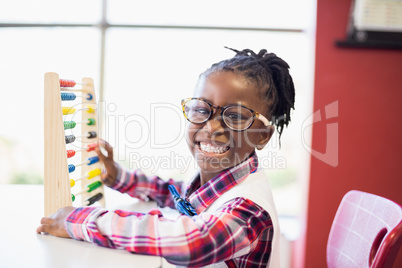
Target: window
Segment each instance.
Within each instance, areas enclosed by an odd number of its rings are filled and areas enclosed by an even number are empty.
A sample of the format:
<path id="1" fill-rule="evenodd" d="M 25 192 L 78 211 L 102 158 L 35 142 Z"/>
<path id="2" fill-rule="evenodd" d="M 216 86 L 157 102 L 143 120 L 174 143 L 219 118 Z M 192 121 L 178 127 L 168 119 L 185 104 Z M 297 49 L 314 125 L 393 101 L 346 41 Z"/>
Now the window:
<path id="1" fill-rule="evenodd" d="M 191 97 L 198 75 L 213 63 L 233 55 L 224 45 L 238 49 L 249 48 L 256 50 L 264 48 L 275 53 L 289 63 L 296 88 L 296 107 L 290 127 L 284 130 L 281 150 L 275 136 L 268 147 L 259 153 L 261 163 L 271 177 L 278 210 L 282 214 L 297 215 L 300 210 L 301 189 L 307 180 L 310 156 L 301 144 L 302 136 L 306 131 L 302 129 L 302 123 L 311 114 L 312 102 L 314 47 L 314 0 L 264 1 L 260 0 L 244 1 L 235 0 L 192 2 L 180 0 L 162 1 L 93 0 L 89 1 L 18 1 L 0 2 L 0 86 L 2 95 L 0 109 L 2 124 L 0 133 L 0 183 L 39 183 L 43 174 L 43 78 L 46 71 L 58 72 L 62 78 L 79 80 L 83 77 L 92 77 L 103 104 L 103 124 L 101 135 L 115 146 L 116 157 L 122 164 L 132 168 L 141 167 L 147 173 L 155 173 L 166 179 L 172 177 L 187 180 L 196 169 L 184 139 L 184 127 L 186 123 L 180 111 L 180 98 Z M 288 202 L 289 198 L 296 201 Z"/>

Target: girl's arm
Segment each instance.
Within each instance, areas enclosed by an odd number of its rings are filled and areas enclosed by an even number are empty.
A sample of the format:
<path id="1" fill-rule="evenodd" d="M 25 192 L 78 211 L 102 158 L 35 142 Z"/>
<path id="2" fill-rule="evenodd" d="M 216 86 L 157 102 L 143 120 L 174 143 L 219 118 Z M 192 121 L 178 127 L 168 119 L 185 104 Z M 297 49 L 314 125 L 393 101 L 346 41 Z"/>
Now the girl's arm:
<path id="1" fill-rule="evenodd" d="M 142 171 L 138 169 L 134 171 L 128 171 L 124 169 L 119 166 L 118 176 L 115 184 L 110 187 L 120 192 L 129 194 L 131 196 L 139 199 L 145 201 L 151 200 L 156 201 L 159 207 L 168 207 L 175 208 L 175 204 L 168 188 L 169 185 L 173 184 L 180 193 L 183 183 L 183 182 L 170 179 L 167 181 L 162 180 L 159 176 L 149 176 L 145 175 Z"/>
<path id="2" fill-rule="evenodd" d="M 169 207 L 174 208 L 174 203 L 172 198 L 168 189 L 168 185 L 173 184 L 180 193 L 183 182 L 176 182 L 172 179 L 165 181 L 156 176 L 147 176 L 139 170 L 131 171 L 126 170 L 114 161 L 113 156 L 113 149 L 109 143 L 101 139 L 99 145 L 95 150 L 99 157 L 105 168 L 101 176 L 104 184 L 120 192 L 129 194 L 130 196 L 144 200 L 155 200 L 160 207 L 170 206 Z M 106 155 L 100 151 L 100 147 L 103 147 L 107 153 Z"/>
<path id="3" fill-rule="evenodd" d="M 202 266 L 235 258 L 249 253 L 258 244 L 260 235 L 269 231 L 272 239 L 272 222 L 267 212 L 249 200 L 242 198 L 237 198 L 229 202 L 213 213 L 202 213 L 191 218 L 187 216 L 180 216 L 174 221 L 164 218 L 159 210 L 154 210 L 146 214 L 116 210 L 112 211 L 91 207 L 77 208 L 66 218 L 65 225 L 68 233 L 73 239 L 89 241 L 101 246 L 122 249 L 132 252 L 144 254 L 161 256 L 173 264 L 185 266 Z M 263 257 L 268 260 L 269 254 Z"/>

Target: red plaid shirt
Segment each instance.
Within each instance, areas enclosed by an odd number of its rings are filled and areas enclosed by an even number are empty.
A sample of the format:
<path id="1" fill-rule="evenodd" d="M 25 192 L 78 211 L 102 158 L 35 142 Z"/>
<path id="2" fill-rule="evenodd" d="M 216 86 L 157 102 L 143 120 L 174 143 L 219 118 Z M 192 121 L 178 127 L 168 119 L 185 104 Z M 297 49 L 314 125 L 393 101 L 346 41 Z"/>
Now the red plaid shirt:
<path id="1" fill-rule="evenodd" d="M 162 256 L 169 262 L 177 265 L 197 267 L 225 261 L 228 267 L 267 267 L 270 255 L 273 232 L 273 227 L 269 213 L 258 205 L 247 199 L 239 197 L 227 202 L 215 211 L 204 212 L 205 209 L 224 193 L 256 171 L 258 164 L 257 157 L 254 153 L 249 159 L 219 175 L 200 187 L 200 180 L 198 174 L 184 191 L 182 182 L 176 182 L 172 180 L 165 181 L 155 176 L 146 176 L 140 171 L 128 172 L 122 169 L 119 172 L 118 180 L 113 188 L 119 191 L 144 200 L 155 200 L 160 207 L 168 206 L 174 208 L 174 203 L 168 188 L 168 184 L 174 184 L 179 191 L 183 194 L 196 210 L 198 215 L 191 217 L 183 215 L 174 220 L 166 219 L 159 210 L 152 210 L 146 214 L 119 210 L 111 211 L 94 207 L 81 207 L 76 209 L 70 214 L 65 223 L 68 232 L 72 238 L 91 242 L 101 246 L 122 249 L 137 253 Z"/>

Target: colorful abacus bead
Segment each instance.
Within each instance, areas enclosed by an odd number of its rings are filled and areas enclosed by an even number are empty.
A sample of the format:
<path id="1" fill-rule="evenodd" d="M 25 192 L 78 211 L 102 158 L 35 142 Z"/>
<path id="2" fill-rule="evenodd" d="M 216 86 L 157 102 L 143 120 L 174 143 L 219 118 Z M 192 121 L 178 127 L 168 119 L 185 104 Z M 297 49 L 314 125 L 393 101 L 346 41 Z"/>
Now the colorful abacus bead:
<path id="1" fill-rule="evenodd" d="M 74 114 L 76 111 L 76 109 L 72 107 L 62 107 L 62 114 L 65 115 Z"/>
<path id="2" fill-rule="evenodd" d="M 60 85 L 60 87 L 74 87 L 76 84 L 77 83 L 73 80 L 63 79 L 59 79 Z"/>
<path id="3" fill-rule="evenodd" d="M 71 150 L 67 150 L 67 158 L 71 158 L 71 157 L 75 156 L 76 152 L 75 150 L 69 149 Z"/>
<path id="4" fill-rule="evenodd" d="M 89 113 L 95 113 L 95 108 L 94 108 L 90 106 L 86 108 L 88 114 Z"/>
<path id="5" fill-rule="evenodd" d="M 96 122 L 95 119 L 91 118 L 89 118 L 87 123 L 85 124 L 90 125 L 95 125 Z"/>
<path id="6" fill-rule="evenodd" d="M 89 152 L 95 150 L 96 147 L 98 147 L 98 144 L 96 143 L 90 143 L 92 144 L 88 144 L 87 147 L 86 151 Z"/>
<path id="7" fill-rule="evenodd" d="M 87 173 L 88 179 L 94 178 L 95 177 L 101 175 L 101 169 L 97 168 L 98 169 L 94 169 L 88 172 Z"/>
<path id="8" fill-rule="evenodd" d="M 80 122 L 70 121 L 66 121 L 62 122 L 64 123 L 64 129 L 70 129 L 75 128 L 77 124 L 96 125 L 94 124 L 96 123 L 95 119 L 91 118 L 90 118 L 85 122 Z"/>
<path id="9" fill-rule="evenodd" d="M 70 149 L 66 151 L 67 153 L 67 158 L 71 158 L 71 157 L 75 156 L 76 152 L 85 151 L 89 152 L 95 150 L 95 148 L 99 145 L 96 143 L 92 143 L 87 145 L 87 148 L 83 148 L 79 150 L 76 151 L 72 149 Z M 75 138 L 72 134 L 71 136 L 73 136 L 75 140 Z"/>
<path id="10" fill-rule="evenodd" d="M 85 206 L 89 206 L 102 199 L 103 198 L 103 194 L 101 193 L 99 193 L 95 195 L 90 197 L 86 200 L 85 201 L 83 204 Z"/>
<path id="11" fill-rule="evenodd" d="M 91 165 L 96 163 L 99 162 L 99 157 L 97 156 L 92 157 L 88 158 L 87 165 Z"/>
<path id="12" fill-rule="evenodd" d="M 81 163 L 76 165 L 72 164 L 70 164 L 68 165 L 69 173 L 71 173 L 75 171 L 76 167 L 84 165 L 91 165 L 96 163 L 99 162 L 99 157 L 95 156 L 93 157 L 91 157 L 87 159 L 87 161 Z"/>
<path id="13" fill-rule="evenodd" d="M 61 100 L 64 101 L 71 101 L 75 100 L 77 96 L 75 95 L 77 94 L 71 93 L 66 93 L 62 92 L 61 95 Z"/>
<path id="14" fill-rule="evenodd" d="M 92 183 L 88 185 L 86 185 L 86 186 L 83 190 L 79 192 L 74 195 L 75 194 L 71 194 L 72 200 L 74 202 L 77 195 L 79 195 L 83 193 L 88 192 L 88 193 L 93 191 L 94 190 L 98 188 L 102 185 L 102 182 L 101 181 L 97 181 Z"/>
<path id="15" fill-rule="evenodd" d="M 74 135 L 69 135 L 65 136 L 65 143 L 68 144 L 74 142 L 76 138 L 75 137 Z"/>
<path id="16" fill-rule="evenodd" d="M 97 176 L 101 175 L 101 171 L 98 167 L 97 169 L 92 170 L 86 173 L 87 174 L 75 180 L 74 184 L 78 181 L 82 180 L 83 179 L 91 179 Z"/>
<path id="17" fill-rule="evenodd" d="M 74 172 L 76 167 L 74 166 L 76 165 L 70 164 L 69 163 L 68 168 L 69 173 L 70 173 Z"/>
<path id="18" fill-rule="evenodd" d="M 96 138 L 97 137 L 97 133 L 94 131 L 89 131 L 88 134 L 87 138 L 91 139 L 92 138 Z"/>
<path id="19" fill-rule="evenodd" d="M 76 122 L 72 121 L 64 121 L 63 124 L 64 124 L 64 128 L 65 130 L 70 129 L 72 129 L 76 127 Z"/>
<path id="20" fill-rule="evenodd" d="M 72 101 L 76 99 L 78 97 L 84 98 L 83 97 L 85 96 L 83 95 L 78 96 L 74 93 L 68 92 L 62 92 L 61 95 L 61 100 L 64 101 Z M 93 95 L 89 93 L 87 93 L 86 96 L 86 100 L 91 100 L 93 99 Z"/>

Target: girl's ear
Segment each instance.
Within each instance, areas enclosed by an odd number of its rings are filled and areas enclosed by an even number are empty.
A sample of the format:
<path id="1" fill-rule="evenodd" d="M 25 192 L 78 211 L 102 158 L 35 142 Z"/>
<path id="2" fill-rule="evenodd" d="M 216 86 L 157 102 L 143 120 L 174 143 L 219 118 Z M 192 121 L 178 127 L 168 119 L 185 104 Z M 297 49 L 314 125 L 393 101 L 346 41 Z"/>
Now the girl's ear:
<path id="1" fill-rule="evenodd" d="M 258 143 L 256 147 L 259 151 L 260 150 L 264 148 L 271 138 L 275 130 L 275 128 L 273 125 L 269 125 L 265 130 L 260 132 L 259 139 Z"/>

